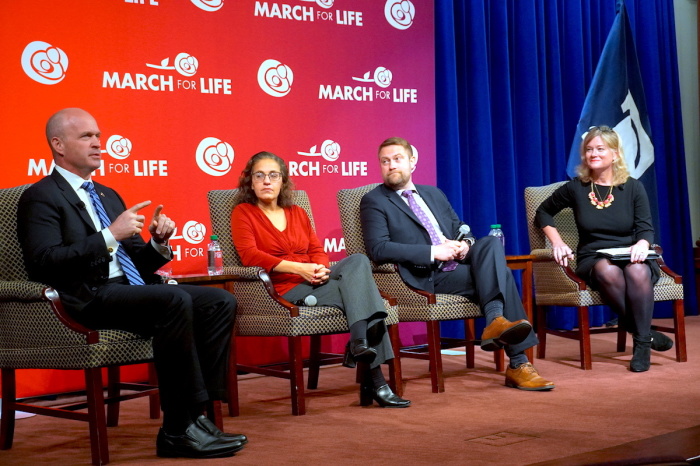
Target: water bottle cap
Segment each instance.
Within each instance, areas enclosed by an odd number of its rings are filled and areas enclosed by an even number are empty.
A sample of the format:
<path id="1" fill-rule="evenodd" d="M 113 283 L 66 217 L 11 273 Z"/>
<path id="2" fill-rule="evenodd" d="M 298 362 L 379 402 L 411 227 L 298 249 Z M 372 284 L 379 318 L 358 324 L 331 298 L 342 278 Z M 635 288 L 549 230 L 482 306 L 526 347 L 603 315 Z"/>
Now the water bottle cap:
<path id="1" fill-rule="evenodd" d="M 215 241 L 218 240 L 218 235 L 212 235 L 211 234 L 210 239 Z"/>
<path id="2" fill-rule="evenodd" d="M 491 229 L 499 229 L 501 228 L 501 224 L 492 224 L 491 227 Z"/>

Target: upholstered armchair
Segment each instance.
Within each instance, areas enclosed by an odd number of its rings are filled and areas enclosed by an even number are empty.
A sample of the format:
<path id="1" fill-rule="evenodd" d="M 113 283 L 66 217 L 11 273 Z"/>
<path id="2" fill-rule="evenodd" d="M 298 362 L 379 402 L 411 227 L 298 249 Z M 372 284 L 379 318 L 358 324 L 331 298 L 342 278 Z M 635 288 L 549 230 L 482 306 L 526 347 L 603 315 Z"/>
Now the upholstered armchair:
<path id="1" fill-rule="evenodd" d="M 231 213 L 236 204 L 238 190 L 216 190 L 208 192 L 208 199 L 213 232 L 218 235 L 224 258 L 224 273 L 235 275 L 234 291 L 238 304 L 235 332 L 236 338 L 251 336 L 259 337 L 272 336 L 286 337 L 288 341 L 289 365 L 281 369 L 240 364 L 236 364 L 238 370 L 289 379 L 292 399 L 292 414 L 301 416 L 306 412 L 303 374 L 304 362 L 302 355 L 302 337 L 311 337 L 308 383 L 308 389 L 317 388 L 320 366 L 324 363 L 340 363 L 341 355 L 320 352 L 321 336 L 349 332 L 347 320 L 342 311 L 336 307 L 296 305 L 287 301 L 277 294 L 266 271 L 260 267 L 244 267 L 236 251 L 231 234 Z M 395 393 L 402 394 L 400 362 L 398 351 L 397 309 L 394 300 L 385 296 L 385 305 L 388 315 L 386 321 L 396 356 L 390 363 L 390 383 Z M 294 191 L 294 202 L 305 210 L 314 226 L 313 217 L 308 197 L 305 191 Z"/>
<path id="2" fill-rule="evenodd" d="M 0 190 L 0 366 L 2 374 L 2 416 L 0 428 L 0 449 L 10 449 L 13 443 L 16 410 L 67 419 L 79 420 L 88 422 L 93 465 L 109 463 L 109 456 L 106 426 L 117 426 L 120 401 L 140 396 L 150 396 L 150 418 L 158 418 L 160 411 L 157 387 L 151 384 L 124 384 L 119 381 L 119 368 L 123 365 L 151 362 L 153 355 L 151 340 L 129 332 L 117 330 L 91 330 L 74 321 L 63 309 L 57 292 L 48 286 L 28 280 L 17 235 L 16 212 L 19 198 L 28 185 Z M 46 369 L 83 370 L 87 397 L 85 402 L 73 402 L 67 405 L 49 407 L 16 400 L 16 369 Z M 107 398 L 103 392 L 102 368 L 107 368 Z M 151 366 L 151 383 L 155 383 L 155 374 Z M 122 389 L 128 389 L 129 393 L 120 394 Z"/>
<path id="3" fill-rule="evenodd" d="M 621 328 L 590 328 L 588 306 L 605 304 L 599 293 L 589 288 L 573 271 L 576 266 L 575 259 L 569 262 L 570 266 L 562 267 L 555 262 L 552 255 L 551 245 L 542 231 L 534 225 L 535 213 L 540 204 L 565 182 L 560 182 L 540 187 L 529 187 L 525 189 L 525 197 L 531 253 L 535 257 L 533 266 L 537 311 L 538 357 L 544 358 L 546 353 L 546 336 L 550 334 L 577 340 L 580 347 L 581 368 L 589 371 L 592 367 L 590 334 L 617 332 L 617 352 L 625 351 L 626 332 Z M 676 360 L 680 362 L 687 361 L 682 278 L 667 267 L 662 258 L 657 260 L 663 273 L 654 288 L 654 301 L 673 301 L 673 327 L 653 325 L 654 330 L 673 333 L 675 337 Z M 547 327 L 544 306 L 571 306 L 577 308 L 578 327 L 572 330 L 551 329 Z M 557 228 L 564 242 L 574 248 L 578 243 L 578 234 L 572 209 L 568 208 L 558 213 L 555 217 Z"/>
<path id="4" fill-rule="evenodd" d="M 483 315 L 477 304 L 463 297 L 456 295 L 430 293 L 410 287 L 401 278 L 394 264 L 373 265 L 373 274 L 379 289 L 396 299 L 398 303 L 399 322 L 425 322 L 427 330 L 427 354 L 420 348 L 406 348 L 401 350 L 401 356 L 428 360 L 433 393 L 445 392 L 441 352 L 443 345 L 440 335 L 440 321 L 463 320 L 465 328 L 465 339 L 450 343 L 449 346 L 466 346 L 466 367 L 474 368 L 474 346 L 476 341 L 474 319 Z M 377 183 L 351 189 L 338 190 L 337 197 L 347 254 L 359 253 L 367 255 L 360 220 L 360 201 L 365 194 L 375 188 Z M 493 354 L 497 370 L 504 371 L 504 351 L 500 350 Z"/>

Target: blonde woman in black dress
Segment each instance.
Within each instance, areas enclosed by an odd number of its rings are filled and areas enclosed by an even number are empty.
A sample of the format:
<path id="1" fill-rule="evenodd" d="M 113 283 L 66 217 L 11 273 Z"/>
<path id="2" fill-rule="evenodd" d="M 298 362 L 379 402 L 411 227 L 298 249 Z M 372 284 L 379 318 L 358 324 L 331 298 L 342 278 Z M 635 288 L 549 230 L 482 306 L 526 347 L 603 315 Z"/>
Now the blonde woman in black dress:
<path id="1" fill-rule="evenodd" d="M 543 231 L 552 244 L 554 259 L 564 267 L 573 256 L 572 249 L 564 243 L 555 226 L 553 216 L 566 207 L 572 207 L 579 235 L 576 274 L 601 293 L 605 301 L 620 318 L 620 323 L 633 337 L 633 354 L 629 369 L 634 372 L 647 371 L 650 367 L 650 350 L 667 351 L 673 346 L 672 340 L 664 334 L 651 330 L 653 307 L 653 287 L 660 275 L 659 267 L 655 260 L 647 259 L 654 235 L 648 198 L 642 183 L 630 177 L 624 158 L 619 135 L 608 126 L 591 127 L 581 145 L 581 163 L 577 168 L 578 176 L 556 190 L 537 210 L 535 222 Z M 596 250 L 614 247 L 630 247 L 630 260 L 611 260 L 598 254 Z"/>

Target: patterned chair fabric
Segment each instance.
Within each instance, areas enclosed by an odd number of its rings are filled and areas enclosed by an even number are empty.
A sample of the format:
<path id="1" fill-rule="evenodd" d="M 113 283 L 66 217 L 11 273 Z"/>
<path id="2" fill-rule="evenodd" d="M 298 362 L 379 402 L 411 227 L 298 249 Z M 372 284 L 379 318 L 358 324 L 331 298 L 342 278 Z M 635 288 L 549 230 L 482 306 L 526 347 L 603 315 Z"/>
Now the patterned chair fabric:
<path id="1" fill-rule="evenodd" d="M 83 369 L 87 378 L 100 372 L 93 369 L 152 361 L 153 355 L 151 341 L 129 332 L 118 330 L 90 330 L 75 322 L 63 309 L 57 292 L 44 284 L 29 281 L 17 235 L 16 211 L 20 196 L 29 185 L 0 190 L 0 367 L 3 373 L 2 438 L 0 448 L 11 448 L 14 423 L 6 420 L 10 418 L 14 419 L 14 369 Z M 105 425 L 99 426 L 91 429 L 91 438 L 93 462 L 108 462 Z M 157 417 L 159 410 L 156 391 L 141 392 L 153 397 L 151 415 Z M 98 379 L 86 381 L 102 387 L 100 374 Z M 109 424 L 116 424 L 117 420 L 110 413 Z M 22 410 L 32 412 L 30 408 L 23 406 Z M 104 399 L 102 399 L 102 413 L 104 416 Z M 119 382 L 110 379 L 109 385 Z M 92 433 L 100 428 L 105 432 Z M 89 420 L 86 413 L 84 420 Z"/>
<path id="2" fill-rule="evenodd" d="M 524 193 L 531 253 L 535 258 L 533 264 L 535 299 L 542 318 L 538 319 L 540 326 L 538 333 L 540 340 L 538 351 L 539 357 L 544 357 L 546 345 L 546 332 L 581 340 L 581 363 L 583 369 L 591 369 L 590 340 L 590 333 L 618 332 L 618 352 L 625 351 L 625 333 L 623 329 L 588 329 L 588 306 L 605 304 L 600 294 L 587 286 L 573 271 L 576 267 L 576 259 L 569 261 L 570 266 L 566 268 L 560 266 L 553 260 L 551 244 L 541 229 L 535 226 L 534 221 L 536 210 L 555 190 L 567 182 L 558 182 L 546 186 L 526 188 Z M 660 258 L 661 276 L 654 288 L 654 301 L 674 301 L 674 327 L 653 326 L 658 330 L 674 333 L 676 338 L 676 355 L 679 362 L 687 361 L 685 337 L 682 278 L 667 267 Z M 546 329 L 542 307 L 547 305 L 572 306 L 579 308 L 579 329 L 574 331 L 561 331 Z M 575 249 L 578 242 L 578 233 L 572 209 L 566 208 L 554 216 L 557 229 L 565 243 Z"/>
<path id="3" fill-rule="evenodd" d="M 234 245 L 231 233 L 231 213 L 236 204 L 239 191 L 235 190 L 213 190 L 208 193 L 208 199 L 213 232 L 218 235 L 224 259 L 224 273 L 238 276 L 234 283 L 234 293 L 238 302 L 235 330 L 236 336 L 283 336 L 293 338 L 304 336 L 316 336 L 350 332 L 344 313 L 340 309 L 330 306 L 296 306 L 290 303 L 277 294 L 267 273 L 263 268 L 243 266 Z M 315 229 L 314 221 L 308 196 L 305 191 L 294 191 L 294 202 L 306 211 Z M 293 386 L 293 414 L 304 414 L 303 381 L 300 388 Z M 392 326 L 398 323 L 398 314 L 396 305 L 385 299 L 384 303 L 388 316 L 385 320 L 388 326 Z M 315 382 L 311 377 L 317 377 L 317 367 L 309 379 L 309 388 L 315 388 Z M 391 364 L 396 366 L 396 371 L 400 369 L 398 357 Z M 258 371 L 255 367 L 245 366 L 245 369 L 253 372 Z M 390 332 L 396 332 L 396 339 L 399 334 L 390 327 Z M 395 391 L 400 392 L 401 387 L 395 387 Z"/>
<path id="4" fill-rule="evenodd" d="M 397 299 L 399 306 L 399 322 L 423 322 L 436 324 L 432 327 L 437 331 L 437 339 L 439 343 L 439 322 L 449 320 L 465 320 L 467 335 L 473 335 L 473 319 L 484 316 L 477 304 L 461 296 L 446 294 L 433 294 L 413 289 L 403 282 L 394 264 L 373 264 L 374 277 L 380 290 Z M 352 189 L 338 190 L 337 199 L 340 212 L 347 254 L 359 253 L 367 256 L 360 218 L 360 205 L 362 197 L 379 184 L 375 183 Z M 434 373 L 433 367 L 441 371 L 441 364 L 431 364 L 431 375 L 433 375 L 433 392 L 445 391 L 441 373 Z M 473 342 L 467 344 L 467 367 L 474 367 Z M 503 370 L 503 352 L 496 352 L 495 359 L 498 370 Z M 439 357 L 439 351 L 435 357 Z"/>

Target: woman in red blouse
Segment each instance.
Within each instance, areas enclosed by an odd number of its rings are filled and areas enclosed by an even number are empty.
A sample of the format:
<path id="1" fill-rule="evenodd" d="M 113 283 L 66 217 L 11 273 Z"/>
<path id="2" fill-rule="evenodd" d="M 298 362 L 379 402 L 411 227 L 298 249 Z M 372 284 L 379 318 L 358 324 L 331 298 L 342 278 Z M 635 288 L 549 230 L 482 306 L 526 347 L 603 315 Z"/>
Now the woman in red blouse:
<path id="1" fill-rule="evenodd" d="M 244 266 L 260 266 L 267 270 L 277 292 L 285 299 L 294 303 L 301 303 L 313 294 L 317 305 L 336 306 L 345 312 L 350 330 L 350 340 L 346 348 L 344 365 L 354 368 L 356 362 L 368 363 L 369 372 L 360 390 L 361 405 L 370 405 L 374 399 L 382 407 L 405 408 L 411 403 L 397 396 L 387 384 L 381 370 L 381 364 L 394 357 L 384 320 L 387 315 L 383 301 L 373 280 L 369 261 L 365 255 L 353 254 L 329 268 L 329 259 L 313 229 L 310 220 L 303 209 L 293 203 L 291 182 L 287 166 L 281 158 L 269 152 L 259 152 L 249 160 L 239 179 L 240 200 L 232 214 L 232 234 L 237 251 Z"/>

